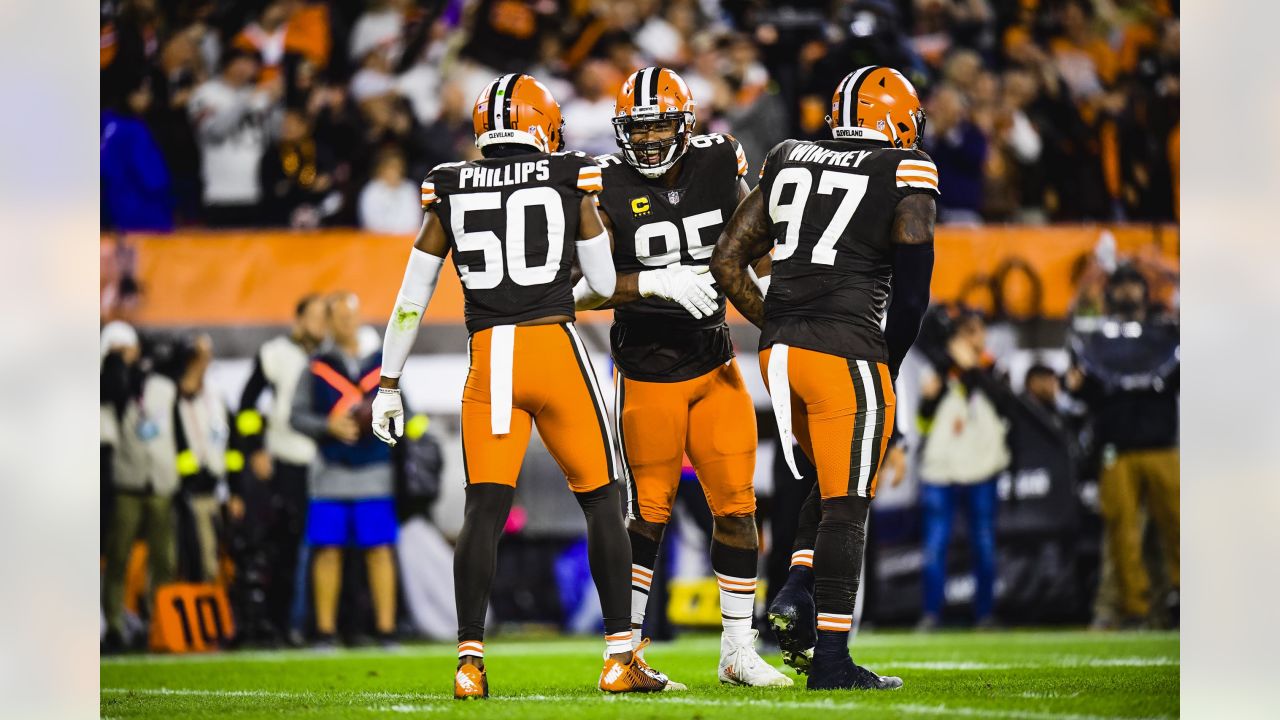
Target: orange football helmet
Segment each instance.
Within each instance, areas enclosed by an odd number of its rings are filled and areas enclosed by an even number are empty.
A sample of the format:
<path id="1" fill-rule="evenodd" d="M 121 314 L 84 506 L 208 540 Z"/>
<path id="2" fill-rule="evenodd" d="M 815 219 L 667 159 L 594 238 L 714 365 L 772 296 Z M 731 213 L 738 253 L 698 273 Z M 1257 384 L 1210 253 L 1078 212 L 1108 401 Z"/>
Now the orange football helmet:
<path id="1" fill-rule="evenodd" d="M 532 146 L 543 152 L 557 152 L 563 147 L 563 123 L 560 106 L 546 87 L 532 76 L 524 74 L 507 74 L 497 78 L 487 85 L 477 98 L 473 110 L 473 126 L 477 147 L 499 144 L 516 144 Z"/>
<path id="2" fill-rule="evenodd" d="M 865 66 L 845 76 L 833 94 L 831 115 L 826 118 L 835 139 L 864 139 L 885 142 L 897 148 L 916 148 L 923 138 L 926 118 L 916 91 L 911 82 L 895 69 L 879 66 Z"/>
<path id="3" fill-rule="evenodd" d="M 653 178 L 660 177 L 680 159 L 686 151 L 696 122 L 694 110 L 695 104 L 686 82 L 673 70 L 660 67 L 647 67 L 632 73 L 623 84 L 615 102 L 613 123 L 617 142 L 626 161 L 646 177 Z M 675 122 L 676 132 L 672 137 L 654 141 L 632 142 L 631 134 L 637 125 Z"/>

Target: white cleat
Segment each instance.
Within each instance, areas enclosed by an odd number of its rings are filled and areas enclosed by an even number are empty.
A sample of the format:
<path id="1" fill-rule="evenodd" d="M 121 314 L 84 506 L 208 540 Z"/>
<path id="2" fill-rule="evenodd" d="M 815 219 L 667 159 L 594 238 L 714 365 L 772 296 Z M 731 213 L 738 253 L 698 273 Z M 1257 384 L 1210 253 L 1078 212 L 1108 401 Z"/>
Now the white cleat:
<path id="1" fill-rule="evenodd" d="M 764 661 L 755 650 L 755 641 L 758 636 L 758 631 L 752 630 L 749 637 L 738 641 L 722 634 L 721 651 L 718 674 L 720 682 L 724 684 L 758 687 L 782 687 L 794 685 L 792 679 Z"/>

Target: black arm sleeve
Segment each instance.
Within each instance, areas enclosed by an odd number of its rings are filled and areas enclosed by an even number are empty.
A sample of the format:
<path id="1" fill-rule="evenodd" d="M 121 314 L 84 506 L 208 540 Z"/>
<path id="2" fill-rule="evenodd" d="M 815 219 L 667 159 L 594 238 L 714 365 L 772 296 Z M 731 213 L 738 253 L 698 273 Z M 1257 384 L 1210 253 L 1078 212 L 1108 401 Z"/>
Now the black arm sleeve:
<path id="1" fill-rule="evenodd" d="M 900 244 L 895 247 L 893 262 L 893 289 L 892 298 L 888 311 L 884 335 L 888 350 L 890 371 L 895 379 L 904 358 L 917 336 L 929 302 L 930 284 L 934 260 L 934 251 L 932 243 Z"/>

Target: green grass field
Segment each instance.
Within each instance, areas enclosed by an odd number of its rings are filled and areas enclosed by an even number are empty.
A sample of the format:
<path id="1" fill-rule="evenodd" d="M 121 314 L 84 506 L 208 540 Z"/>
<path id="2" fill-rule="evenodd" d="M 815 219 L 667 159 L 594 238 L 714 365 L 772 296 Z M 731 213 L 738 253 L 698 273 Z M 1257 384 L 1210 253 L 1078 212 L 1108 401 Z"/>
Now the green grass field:
<path id="1" fill-rule="evenodd" d="M 811 718 L 816 712 L 845 711 L 856 718 L 1026 718 L 1044 720 L 1177 717 L 1179 706 L 1179 639 L 1176 633 L 1097 634 L 1081 632 L 1014 632 L 863 635 L 855 641 L 854 659 L 884 674 L 901 675 L 906 687 L 890 692 L 807 692 L 800 677 L 795 687 L 764 690 L 721 687 L 717 681 L 718 636 L 693 636 L 652 648 L 645 654 L 650 663 L 689 686 L 689 692 L 646 696 L 606 696 L 595 689 L 603 642 L 583 639 L 491 639 L 486 648 L 492 698 L 486 702 L 457 703 L 450 697 L 455 648 L 442 645 L 415 645 L 389 652 L 380 650 L 247 652 L 185 657 L 129 656 L 105 659 L 101 665 L 101 714 L 103 718 L 354 718 L 408 716 L 495 717 L 507 720 L 534 718 L 682 718 L 691 720 Z"/>

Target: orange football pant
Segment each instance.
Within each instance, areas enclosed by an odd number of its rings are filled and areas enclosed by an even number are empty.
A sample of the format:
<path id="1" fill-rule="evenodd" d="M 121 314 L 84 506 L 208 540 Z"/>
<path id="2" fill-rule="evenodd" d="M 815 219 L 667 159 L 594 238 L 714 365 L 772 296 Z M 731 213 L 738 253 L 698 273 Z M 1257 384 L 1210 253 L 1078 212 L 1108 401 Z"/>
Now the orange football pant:
<path id="1" fill-rule="evenodd" d="M 874 498 L 879 469 L 893 427 L 896 399 L 887 364 L 850 359 L 795 347 L 788 347 L 788 374 L 791 398 L 792 430 L 798 443 L 817 469 L 820 492 L 823 499 L 853 495 Z M 767 385 L 770 348 L 759 353 L 761 370 Z"/>
<path id="2" fill-rule="evenodd" d="M 572 323 L 515 327 L 511 386 L 512 402 L 510 432 L 495 436 L 491 428 L 490 368 L 493 333 L 491 328 L 474 333 L 469 340 L 470 368 L 462 399 L 461 418 L 465 470 L 468 483 L 498 483 L 515 487 L 534 422 L 546 447 L 561 468 L 573 492 L 589 492 L 610 483 L 617 475 L 608 417 L 587 353 Z"/>
<path id="3" fill-rule="evenodd" d="M 714 516 L 746 516 L 754 514 L 756 508 L 753 482 L 757 436 L 754 405 L 734 360 L 701 376 L 681 382 L 642 382 L 617 375 L 616 409 L 624 461 L 630 479 L 628 515 L 660 525 L 668 523 L 686 452 L 694 467 Z"/>

